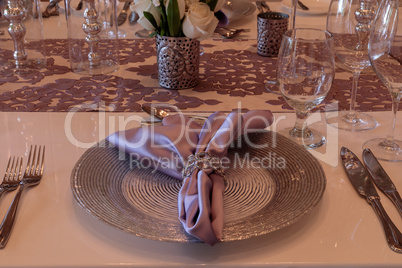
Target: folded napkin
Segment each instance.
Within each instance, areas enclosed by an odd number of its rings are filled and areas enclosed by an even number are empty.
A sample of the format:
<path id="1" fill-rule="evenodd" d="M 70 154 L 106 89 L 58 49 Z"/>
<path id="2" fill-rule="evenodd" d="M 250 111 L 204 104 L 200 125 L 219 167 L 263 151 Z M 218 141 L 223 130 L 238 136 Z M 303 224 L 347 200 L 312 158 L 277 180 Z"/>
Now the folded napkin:
<path id="1" fill-rule="evenodd" d="M 226 155 L 229 145 L 241 135 L 250 132 L 254 132 L 267 127 L 272 123 L 273 117 L 271 111 L 261 110 L 253 110 L 242 115 L 236 111 L 227 116 L 221 112 L 217 112 L 211 115 L 202 127 L 190 118 L 178 114 L 164 117 L 162 126 L 151 126 L 132 129 L 115 133 L 107 138 L 111 143 L 143 162 L 145 161 L 159 171 L 179 179 L 184 179 L 178 198 L 178 206 L 179 218 L 185 230 L 190 234 L 211 245 L 220 241 L 223 228 L 223 203 L 224 183 L 222 167 L 218 160 Z"/>

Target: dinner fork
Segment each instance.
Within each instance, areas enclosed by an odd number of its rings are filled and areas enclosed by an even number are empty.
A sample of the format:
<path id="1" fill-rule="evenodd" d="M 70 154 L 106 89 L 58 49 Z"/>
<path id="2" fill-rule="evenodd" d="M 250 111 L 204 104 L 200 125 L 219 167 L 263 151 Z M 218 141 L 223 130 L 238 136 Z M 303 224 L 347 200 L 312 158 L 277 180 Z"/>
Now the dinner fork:
<path id="1" fill-rule="evenodd" d="M 16 190 L 20 182 L 20 180 L 22 169 L 22 157 L 20 158 L 10 157 L 8 163 L 4 177 L 2 182 L 0 185 L 0 198 L 4 192 Z"/>
<path id="2" fill-rule="evenodd" d="M 19 202 L 22 192 L 26 187 L 33 186 L 39 184 L 43 175 L 44 163 L 45 147 L 39 146 L 35 146 L 34 148 L 31 146 L 24 175 L 20 182 L 20 186 L 16 195 L 3 221 L 0 226 L 0 248 L 4 248 L 6 245 L 10 236 L 14 222 Z"/>

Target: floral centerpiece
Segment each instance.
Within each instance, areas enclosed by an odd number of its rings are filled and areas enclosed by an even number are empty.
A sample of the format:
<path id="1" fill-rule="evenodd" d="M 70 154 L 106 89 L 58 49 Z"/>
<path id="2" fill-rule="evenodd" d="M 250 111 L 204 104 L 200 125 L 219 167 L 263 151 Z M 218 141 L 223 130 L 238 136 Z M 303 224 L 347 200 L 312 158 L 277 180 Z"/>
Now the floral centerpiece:
<path id="1" fill-rule="evenodd" d="M 138 21 L 145 29 L 156 32 L 154 33 L 160 36 L 175 37 L 185 37 L 198 39 L 200 41 L 210 37 L 214 32 L 219 22 L 214 13 L 218 11 L 222 8 L 225 0 L 134 0 L 133 10 L 138 13 L 139 17 Z"/>

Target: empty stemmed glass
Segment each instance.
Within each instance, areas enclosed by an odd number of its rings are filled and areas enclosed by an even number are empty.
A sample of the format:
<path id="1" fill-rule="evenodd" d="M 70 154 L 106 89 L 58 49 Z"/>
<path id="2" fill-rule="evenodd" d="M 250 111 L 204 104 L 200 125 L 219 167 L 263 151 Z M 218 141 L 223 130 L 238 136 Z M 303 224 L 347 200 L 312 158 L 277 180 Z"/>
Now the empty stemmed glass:
<path id="1" fill-rule="evenodd" d="M 402 161 L 402 141 L 394 139 L 394 132 L 396 120 L 396 116 L 400 100 L 402 96 L 402 36 L 396 36 L 398 21 L 398 0 L 384 0 L 380 5 L 378 13 L 372 26 L 372 30 L 369 41 L 368 50 L 370 61 L 375 72 L 388 89 L 391 95 L 392 101 L 392 113 L 393 113 L 391 133 L 385 138 L 379 138 L 370 140 L 363 144 L 363 148 L 369 148 L 376 156 L 379 159 L 390 161 Z"/>
<path id="2" fill-rule="evenodd" d="M 357 92 L 359 75 L 364 69 L 370 66 L 367 49 L 368 36 L 370 32 L 370 22 L 374 19 L 376 7 L 376 0 L 332 0 L 328 12 L 326 29 L 333 35 L 336 54 L 343 64 L 350 68 L 353 74 L 353 81 L 349 111 L 345 111 L 328 113 L 327 123 L 336 128 L 353 131 L 357 131 L 373 129 L 377 124 L 375 119 L 371 116 L 367 114 L 355 111 L 356 97 Z"/>
<path id="3" fill-rule="evenodd" d="M 332 35 L 328 32 L 316 29 L 294 29 L 286 32 L 283 38 L 278 57 L 277 72 L 277 77 L 280 87 L 280 91 L 287 103 L 295 109 L 296 113 L 296 122 L 294 127 L 290 129 L 286 129 L 280 132 L 290 137 L 300 144 L 307 148 L 316 148 L 322 146 L 326 141 L 324 136 L 317 131 L 307 127 L 306 122 L 309 112 L 323 101 L 331 87 L 335 73 L 335 58 Z"/>
<path id="4" fill-rule="evenodd" d="M 295 27 L 296 17 L 296 13 L 298 2 L 298 0 L 292 0 L 292 6 L 291 13 L 289 17 L 289 29 L 293 29 L 297 27 Z M 279 82 L 275 80 L 270 80 L 265 83 L 265 87 L 268 92 L 276 94 L 281 94 L 277 88 L 279 87 Z"/>

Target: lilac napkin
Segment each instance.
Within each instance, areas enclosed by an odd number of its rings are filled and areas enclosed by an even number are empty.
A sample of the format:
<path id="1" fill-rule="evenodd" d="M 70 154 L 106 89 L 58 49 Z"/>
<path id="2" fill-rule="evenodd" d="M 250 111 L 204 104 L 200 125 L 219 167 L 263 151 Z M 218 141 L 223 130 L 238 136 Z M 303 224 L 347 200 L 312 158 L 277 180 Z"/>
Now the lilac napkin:
<path id="1" fill-rule="evenodd" d="M 271 111 L 261 110 L 255 110 L 242 114 L 234 112 L 227 116 L 223 113 L 219 112 L 214 113 L 207 119 L 202 127 L 190 118 L 180 115 L 172 115 L 164 118 L 162 126 L 151 126 L 127 130 L 112 134 L 107 139 L 119 148 L 142 162 L 146 162 L 157 170 L 178 179 L 183 179 L 182 172 L 189 156 L 202 152 L 206 152 L 220 159 L 226 155 L 229 145 L 240 135 L 266 128 L 272 123 L 273 117 Z M 196 169 L 183 180 L 183 184 L 178 197 L 178 205 L 179 219 L 188 233 L 211 245 L 220 241 L 223 228 L 223 206 L 224 178 L 211 167 L 204 169 Z"/>

